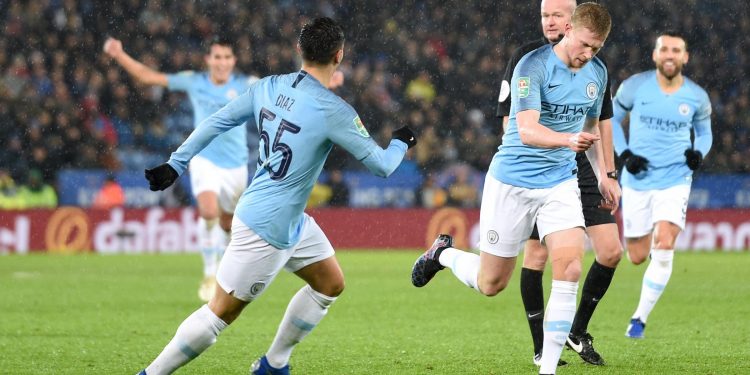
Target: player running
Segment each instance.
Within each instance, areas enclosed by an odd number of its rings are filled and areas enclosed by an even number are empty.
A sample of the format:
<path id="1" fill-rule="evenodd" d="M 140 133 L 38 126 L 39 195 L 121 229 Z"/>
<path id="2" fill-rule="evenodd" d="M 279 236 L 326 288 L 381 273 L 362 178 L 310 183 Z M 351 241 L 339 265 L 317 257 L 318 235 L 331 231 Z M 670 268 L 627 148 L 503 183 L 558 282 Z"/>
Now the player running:
<path id="1" fill-rule="evenodd" d="M 180 325 L 174 337 L 161 353 L 141 374 L 155 375 L 171 373 L 196 357 L 216 341 L 217 335 L 237 318 L 245 306 L 260 296 L 282 268 L 294 273 L 307 283 L 291 300 L 273 342 L 266 354 L 254 363 L 251 370 L 253 374 L 289 374 L 288 362 L 293 349 L 323 318 L 344 287 L 344 278 L 330 243 L 316 222 L 303 210 L 333 144 L 339 145 L 363 163 L 373 174 L 384 177 L 390 175 L 399 165 L 408 149 L 416 144 L 415 136 L 406 126 L 395 131 L 387 149 L 380 148 L 371 138 L 354 109 L 328 89 L 332 75 L 343 59 L 344 34 L 339 24 L 328 18 L 318 18 L 302 27 L 298 41 L 298 49 L 302 58 L 302 69 L 295 73 L 266 77 L 252 85 L 250 89 L 204 121 L 172 155 L 168 162 L 145 172 L 152 190 L 162 190 L 171 185 L 185 170 L 190 159 L 219 135 L 250 121 L 256 124 L 261 135 L 260 165 L 252 182 L 240 199 L 232 224 L 231 241 L 219 265 L 216 294 L 210 302 L 197 310 Z"/>
<path id="2" fill-rule="evenodd" d="M 581 199 L 587 235 L 591 239 L 596 257 L 589 270 L 583 286 L 581 298 L 566 345 L 573 350 L 585 361 L 594 365 L 605 365 L 604 360 L 593 346 L 593 338 L 588 332 L 588 324 L 598 304 L 606 293 L 622 255 L 622 251 L 617 224 L 608 204 L 602 205 L 604 199 L 599 191 L 597 178 L 591 165 L 582 151 L 576 154 L 578 186 L 581 192 Z M 540 365 L 543 338 L 544 298 L 542 282 L 544 269 L 548 258 L 548 251 L 541 243 L 536 225 L 524 248 L 524 256 L 520 279 L 521 295 L 532 337 L 534 349 L 534 363 Z M 502 117 L 504 130 L 507 126 L 510 112 L 509 85 L 513 71 L 520 58 L 530 52 L 549 43 L 557 43 L 562 39 L 566 24 L 570 23 L 571 16 L 576 7 L 576 0 L 542 0 L 541 5 L 541 15 L 544 37 L 525 44 L 514 52 L 507 67 L 501 87 L 497 112 L 497 117 Z M 612 139 L 612 105 L 609 80 L 606 85 L 599 121 L 599 126 L 607 177 L 617 180 Z M 561 360 L 560 365 L 567 364 Z"/>
<path id="3" fill-rule="evenodd" d="M 576 8 L 562 40 L 556 45 L 546 45 L 525 55 L 516 66 L 510 86 L 512 102 L 508 129 L 487 173 L 480 214 L 480 256 L 453 248 L 451 236 L 441 234 L 430 249 L 417 259 L 412 270 L 412 283 L 419 288 L 426 285 L 439 270 L 447 267 L 466 285 L 487 296 L 494 296 L 506 287 L 522 244 L 530 236 L 535 222 L 552 258 L 553 283 L 547 309 L 540 373 L 554 373 L 573 321 L 584 243 L 584 221 L 576 176 L 575 152 L 585 151 L 595 169 L 603 196 L 612 202 L 618 202 L 620 193 L 616 181 L 607 178 L 598 133 L 597 126 L 607 82 L 606 67 L 595 55 L 602 47 L 611 28 L 611 17 L 603 6 L 593 3 L 584 3 Z"/>
<path id="4" fill-rule="evenodd" d="M 247 185 L 248 179 L 247 169 L 249 154 L 246 139 L 246 126 L 239 126 L 219 136 L 192 160 L 189 167 L 192 193 L 197 202 L 199 216 L 198 235 L 204 266 L 204 275 L 198 291 L 199 299 L 209 301 L 215 288 L 215 277 L 218 264 L 227 242 L 234 210 L 240 195 Z M 140 83 L 166 87 L 170 90 L 186 92 L 193 108 L 194 125 L 196 129 L 200 123 L 247 89 L 258 78 L 233 73 L 236 62 L 232 42 L 226 39 L 216 37 L 210 41 L 204 58 L 207 68 L 206 72 L 185 71 L 175 74 L 166 74 L 152 69 L 134 59 L 124 51 L 121 41 L 109 37 L 104 45 L 104 51 Z"/>
<path id="5" fill-rule="evenodd" d="M 652 56 L 656 69 L 637 74 L 625 80 L 619 88 L 614 101 L 614 136 L 616 149 L 625 164 L 625 171 L 622 178 L 624 234 L 626 240 L 629 259 L 636 265 L 641 264 L 649 257 L 650 261 L 643 278 L 639 304 L 631 319 L 625 335 L 631 338 L 643 338 L 647 319 L 667 284 L 672 273 L 675 240 L 684 227 L 693 172 L 699 168 L 712 143 L 711 120 L 711 104 L 706 91 L 682 74 L 682 66 L 688 62 L 687 43 L 681 34 L 671 31 L 660 34 L 656 41 Z M 629 121 L 629 139 L 626 140 L 621 123 Z M 691 132 L 695 134 L 691 142 Z"/>

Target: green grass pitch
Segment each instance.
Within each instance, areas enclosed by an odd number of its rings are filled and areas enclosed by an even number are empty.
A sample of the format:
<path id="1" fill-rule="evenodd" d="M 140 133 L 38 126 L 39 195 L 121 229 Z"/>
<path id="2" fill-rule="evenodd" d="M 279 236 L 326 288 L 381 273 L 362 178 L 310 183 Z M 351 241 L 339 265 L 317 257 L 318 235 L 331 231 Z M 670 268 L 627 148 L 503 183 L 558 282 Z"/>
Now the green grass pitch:
<path id="1" fill-rule="evenodd" d="M 201 305 L 196 294 L 201 265 L 199 255 L 75 256 L 30 255 L 0 257 L 0 374 L 134 374 L 156 357 L 184 318 Z M 535 374 L 530 338 L 518 291 L 518 269 L 508 289 L 495 298 L 482 297 L 455 280 L 447 269 L 421 290 L 410 286 L 410 268 L 418 252 L 340 251 L 337 255 L 347 278 L 347 288 L 320 325 L 295 350 L 291 363 L 295 374 Z M 586 365 L 568 349 L 562 354 L 571 364 L 558 370 L 558 374 L 750 374 L 750 253 L 678 253 L 669 286 L 650 317 L 645 340 L 628 340 L 623 333 L 638 300 L 644 265 L 636 267 L 624 259 L 607 294 L 589 326 L 597 348 L 609 364 L 602 368 Z M 283 272 L 259 300 L 250 305 L 236 322 L 222 333 L 215 345 L 179 372 L 185 374 L 246 374 L 250 364 L 268 348 L 289 299 L 302 284 L 295 276 Z M 593 257 L 588 253 L 583 269 L 588 269 Z M 549 271 L 544 284 L 549 291 Z"/>

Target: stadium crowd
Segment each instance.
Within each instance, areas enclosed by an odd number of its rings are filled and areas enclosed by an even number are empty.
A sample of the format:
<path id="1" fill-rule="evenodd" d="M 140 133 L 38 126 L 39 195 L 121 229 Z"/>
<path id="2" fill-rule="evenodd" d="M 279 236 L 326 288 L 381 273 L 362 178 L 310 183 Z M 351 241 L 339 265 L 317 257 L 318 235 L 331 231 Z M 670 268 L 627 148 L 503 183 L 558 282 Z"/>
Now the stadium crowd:
<path id="1" fill-rule="evenodd" d="M 290 72 L 300 67 L 292 42 L 303 21 L 322 14 L 342 21 L 348 37 L 345 62 L 341 68 L 347 82 L 336 92 L 357 108 L 370 133 L 384 144 L 393 129 L 405 124 L 419 133 L 419 143 L 409 156 L 424 174 L 428 192 L 437 187 L 433 175 L 452 173 L 456 178 L 436 180 L 444 184 L 439 200 L 466 206 L 478 206 L 476 187 L 500 142 L 501 122 L 494 117 L 501 75 L 514 48 L 539 36 L 538 3 L 507 1 L 407 1 L 397 7 L 372 0 L 264 1 L 245 2 L 238 0 L 189 2 L 145 0 L 98 2 L 91 0 L 0 1 L 0 21 L 3 29 L 0 45 L 0 166 L 17 183 L 27 181 L 29 171 L 40 171 L 43 181 L 53 185 L 58 171 L 65 168 L 120 170 L 139 170 L 161 163 L 192 129 L 191 108 L 184 95 L 153 87 L 139 86 L 101 51 L 107 35 L 121 39 L 127 52 L 146 64 L 166 72 L 203 69 L 202 42 L 215 34 L 227 35 L 236 40 L 237 70 L 259 76 Z M 601 54 L 608 62 L 614 91 L 622 80 L 636 72 L 652 68 L 651 55 L 653 34 L 666 28 L 688 31 L 690 58 L 686 74 L 709 91 L 713 107 L 714 145 L 702 173 L 750 173 L 750 88 L 745 82 L 750 66 L 746 37 L 750 32 L 750 5 L 745 2 L 687 0 L 677 9 L 671 0 L 641 1 L 603 1 L 614 18 L 613 32 Z M 358 164 L 338 149 L 325 167 L 330 170 L 358 168 Z"/>

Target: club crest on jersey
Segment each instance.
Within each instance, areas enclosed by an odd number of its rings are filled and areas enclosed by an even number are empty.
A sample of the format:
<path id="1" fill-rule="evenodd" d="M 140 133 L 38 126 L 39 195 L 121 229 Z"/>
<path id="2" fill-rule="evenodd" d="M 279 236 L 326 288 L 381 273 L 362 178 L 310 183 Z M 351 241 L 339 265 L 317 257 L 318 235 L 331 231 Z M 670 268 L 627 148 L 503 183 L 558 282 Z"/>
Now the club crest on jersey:
<path id="1" fill-rule="evenodd" d="M 529 77 L 519 77 L 518 84 L 518 90 L 519 98 L 524 98 L 528 97 L 529 93 L 530 79 Z"/>
<path id="2" fill-rule="evenodd" d="M 364 137 L 370 137 L 370 136 L 359 116 L 357 116 L 353 121 L 359 133 Z"/>
<path id="3" fill-rule="evenodd" d="M 593 82 L 591 82 L 587 84 L 586 89 L 586 94 L 589 99 L 594 99 L 596 98 L 598 93 L 598 89 L 597 85 Z"/>
<path id="4" fill-rule="evenodd" d="M 226 96 L 226 98 L 230 100 L 233 99 L 238 96 L 238 92 L 234 89 L 229 89 L 231 90 L 228 90 L 225 96 Z"/>
<path id="5" fill-rule="evenodd" d="M 688 104 L 683 103 L 679 105 L 678 110 L 681 115 L 686 116 L 690 113 L 690 108 Z"/>

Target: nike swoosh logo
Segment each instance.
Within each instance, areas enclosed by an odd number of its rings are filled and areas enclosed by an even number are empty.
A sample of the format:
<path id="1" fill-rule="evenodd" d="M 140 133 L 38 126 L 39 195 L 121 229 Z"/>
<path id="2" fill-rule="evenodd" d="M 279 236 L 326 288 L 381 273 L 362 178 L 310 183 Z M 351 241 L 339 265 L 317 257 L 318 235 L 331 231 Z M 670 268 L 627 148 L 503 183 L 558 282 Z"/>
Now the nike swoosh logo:
<path id="1" fill-rule="evenodd" d="M 560 84 L 555 85 L 549 84 L 548 87 L 548 89 L 552 89 L 557 87 L 562 85 Z"/>
<path id="2" fill-rule="evenodd" d="M 601 300 L 597 298 L 592 298 L 592 301 L 594 302 L 598 302 Z"/>
<path id="3" fill-rule="evenodd" d="M 649 102 L 643 101 L 642 100 L 641 105 L 646 105 L 651 103 L 653 102 Z"/>
<path id="4" fill-rule="evenodd" d="M 527 317 L 529 319 L 539 316 L 542 313 L 540 312 L 533 314 L 528 314 Z"/>
<path id="5" fill-rule="evenodd" d="M 576 352 L 579 353 L 582 351 L 583 347 L 584 346 L 580 343 L 574 343 L 568 336 L 567 341 L 568 346 Z"/>

